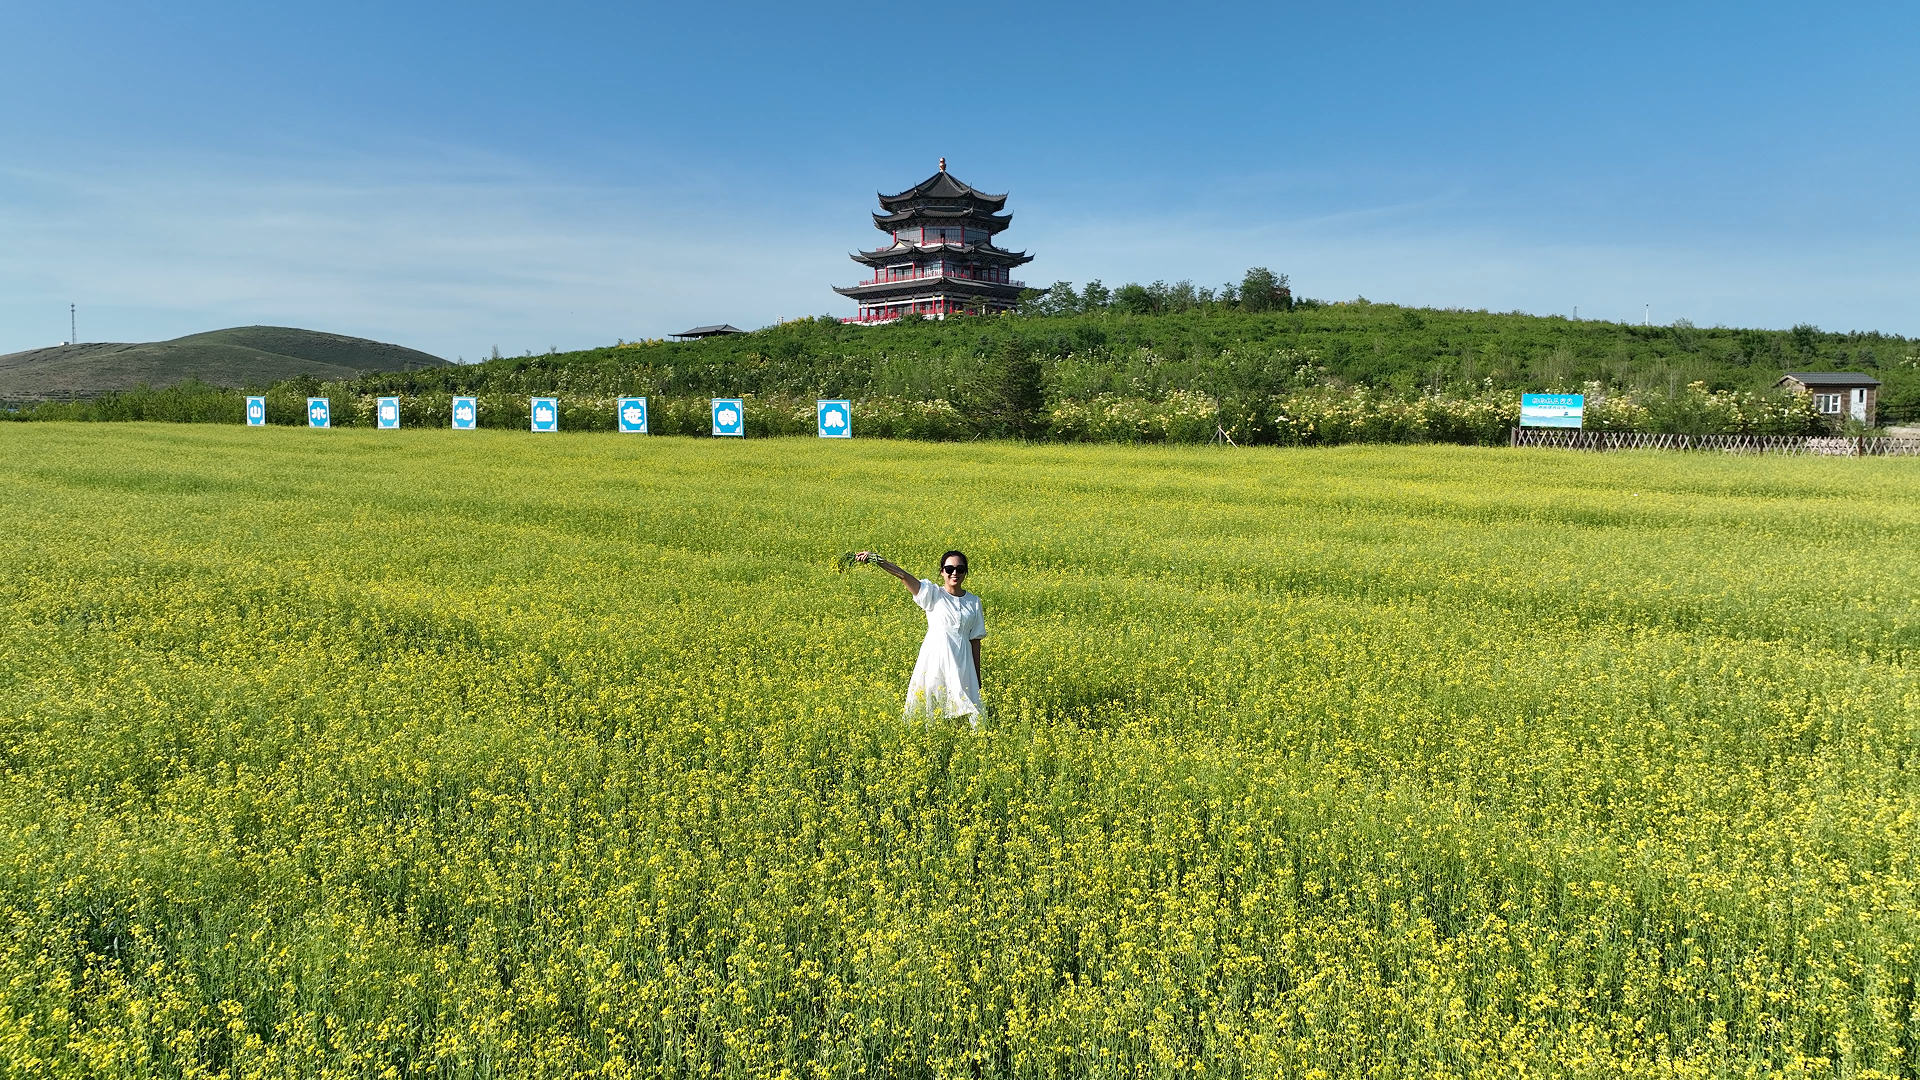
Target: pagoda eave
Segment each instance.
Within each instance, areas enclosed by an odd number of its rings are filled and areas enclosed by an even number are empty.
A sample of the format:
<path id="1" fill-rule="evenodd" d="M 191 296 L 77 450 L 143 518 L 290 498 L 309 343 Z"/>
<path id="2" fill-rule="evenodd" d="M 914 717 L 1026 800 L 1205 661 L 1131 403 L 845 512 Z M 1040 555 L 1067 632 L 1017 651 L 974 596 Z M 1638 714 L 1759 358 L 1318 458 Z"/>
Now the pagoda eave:
<path id="1" fill-rule="evenodd" d="M 920 207 L 940 205 L 951 206 L 957 200 L 952 196 L 942 196 L 908 193 L 892 196 L 879 195 L 878 200 L 887 211 L 898 212 Z M 1008 196 L 1004 194 L 993 196 L 974 193 L 960 199 L 986 211 L 997 212 L 1003 208 Z"/>
<path id="2" fill-rule="evenodd" d="M 944 225 L 958 222 L 974 224 L 995 233 L 1010 227 L 1012 214 L 996 216 L 990 211 L 977 211 L 969 209 L 945 209 L 925 208 L 886 214 L 871 214 L 876 228 L 887 231 L 922 220 L 937 221 Z"/>
<path id="3" fill-rule="evenodd" d="M 834 291 L 846 297 L 864 301 L 882 301 L 890 299 L 909 299 L 935 293 L 953 296 L 966 296 L 1016 302 L 1026 286 L 1006 283 L 985 282 L 966 278 L 938 276 L 846 286 L 833 286 Z"/>
<path id="4" fill-rule="evenodd" d="M 906 245 L 849 254 L 851 260 L 875 267 L 913 259 L 917 256 L 961 256 L 977 259 L 983 263 L 1010 268 L 1032 262 L 1033 256 L 1023 252 L 1013 252 L 986 245 L 966 245 L 951 243 L 937 243 L 924 245 Z"/>

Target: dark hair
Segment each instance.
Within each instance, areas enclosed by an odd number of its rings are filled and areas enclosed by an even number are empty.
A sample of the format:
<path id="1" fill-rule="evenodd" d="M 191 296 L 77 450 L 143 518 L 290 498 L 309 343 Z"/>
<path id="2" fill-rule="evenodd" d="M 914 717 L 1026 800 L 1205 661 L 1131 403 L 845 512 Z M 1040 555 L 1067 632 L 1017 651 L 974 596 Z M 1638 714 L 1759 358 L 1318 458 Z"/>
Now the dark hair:
<path id="1" fill-rule="evenodd" d="M 962 552 L 957 550 L 949 550 L 942 555 L 939 561 L 943 567 L 949 558 L 957 556 L 961 563 L 963 568 L 968 568 L 970 565 L 966 555 Z"/>

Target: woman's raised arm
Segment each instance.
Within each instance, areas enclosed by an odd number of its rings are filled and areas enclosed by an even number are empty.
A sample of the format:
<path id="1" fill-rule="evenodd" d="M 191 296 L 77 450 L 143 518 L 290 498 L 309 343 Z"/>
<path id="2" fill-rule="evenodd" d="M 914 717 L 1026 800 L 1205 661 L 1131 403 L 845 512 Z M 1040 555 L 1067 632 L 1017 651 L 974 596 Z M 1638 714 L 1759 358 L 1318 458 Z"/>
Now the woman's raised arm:
<path id="1" fill-rule="evenodd" d="M 901 580 L 911 595 L 917 596 L 921 585 L 919 580 L 888 560 L 872 552 L 863 551 L 856 554 L 855 558 L 857 562 L 868 563 L 877 566 Z"/>

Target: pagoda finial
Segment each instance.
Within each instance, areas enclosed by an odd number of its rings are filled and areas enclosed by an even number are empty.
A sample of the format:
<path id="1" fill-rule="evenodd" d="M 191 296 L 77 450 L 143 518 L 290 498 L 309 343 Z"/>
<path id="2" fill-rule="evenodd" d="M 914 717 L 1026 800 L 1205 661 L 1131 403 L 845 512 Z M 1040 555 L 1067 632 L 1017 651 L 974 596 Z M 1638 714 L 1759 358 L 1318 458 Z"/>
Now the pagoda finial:
<path id="1" fill-rule="evenodd" d="M 939 171 L 942 173 L 946 172 L 946 160 L 943 155 L 939 160 Z"/>

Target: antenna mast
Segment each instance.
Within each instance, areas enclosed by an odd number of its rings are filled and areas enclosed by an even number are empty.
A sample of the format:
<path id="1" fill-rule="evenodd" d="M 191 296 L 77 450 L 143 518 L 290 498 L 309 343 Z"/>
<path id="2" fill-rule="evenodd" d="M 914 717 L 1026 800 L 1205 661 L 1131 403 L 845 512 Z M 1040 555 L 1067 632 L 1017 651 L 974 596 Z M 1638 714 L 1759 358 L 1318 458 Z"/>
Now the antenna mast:
<path id="1" fill-rule="evenodd" d="M 70 335 L 69 344 L 77 344 L 77 317 L 76 313 L 77 305 L 70 303 Z"/>

